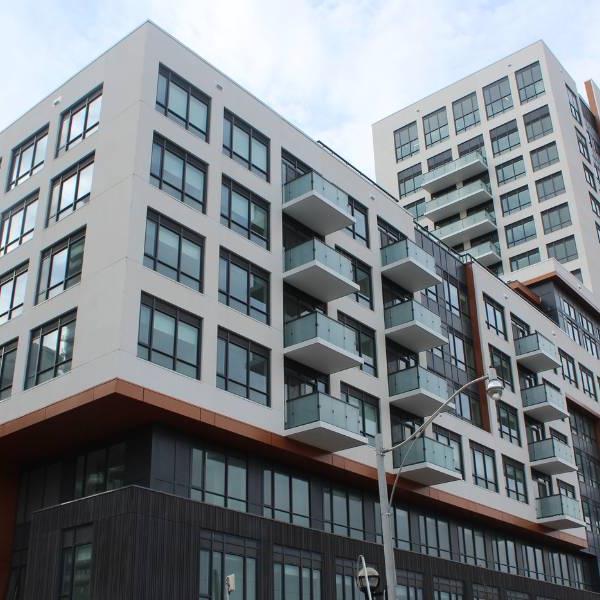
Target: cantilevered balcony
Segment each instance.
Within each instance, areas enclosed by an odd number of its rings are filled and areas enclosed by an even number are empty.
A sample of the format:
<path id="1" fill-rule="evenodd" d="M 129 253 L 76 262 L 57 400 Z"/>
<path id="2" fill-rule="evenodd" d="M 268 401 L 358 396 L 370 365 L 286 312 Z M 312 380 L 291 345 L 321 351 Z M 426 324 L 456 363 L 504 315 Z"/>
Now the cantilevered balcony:
<path id="1" fill-rule="evenodd" d="M 359 408 L 323 393 L 316 392 L 286 401 L 286 415 L 285 432 L 288 437 L 330 452 L 335 452 L 366 444 L 369 440 L 360 433 L 361 417 Z"/>
<path id="2" fill-rule="evenodd" d="M 547 422 L 568 417 L 568 413 L 564 397 L 561 391 L 545 382 L 541 383 L 543 384 L 521 390 L 521 395 L 524 413 L 529 416 L 542 422 Z"/>
<path id="3" fill-rule="evenodd" d="M 475 245 L 461 253 L 463 254 L 469 254 L 474 258 L 478 260 L 482 265 L 487 266 L 494 264 L 501 261 L 501 252 L 499 243 L 490 241 Z"/>
<path id="4" fill-rule="evenodd" d="M 348 208 L 348 195 L 333 184 L 314 172 L 310 172 L 296 178 L 284 185 L 283 211 L 312 230 L 322 235 L 326 235 L 344 228 L 354 223 L 354 219 Z"/>
<path id="5" fill-rule="evenodd" d="M 429 437 L 419 437 L 413 443 L 409 442 L 404 446 L 393 451 L 393 464 L 394 468 L 402 467 L 401 476 L 427 486 L 450 482 L 461 479 L 460 473 L 456 469 L 453 448 Z"/>
<path id="6" fill-rule="evenodd" d="M 521 365 L 534 372 L 540 372 L 556 368 L 561 365 L 556 345 L 538 332 L 525 336 L 515 340 L 515 349 L 517 362 Z"/>
<path id="7" fill-rule="evenodd" d="M 437 168 L 424 174 L 422 181 L 422 188 L 431 193 L 434 193 L 438 191 L 487 171 L 487 162 L 482 153 L 478 151 L 474 151 L 455 160 L 444 164 Z"/>
<path id="8" fill-rule="evenodd" d="M 429 416 L 447 400 L 449 395 L 447 381 L 438 375 L 424 368 L 417 366 L 390 374 L 388 380 L 390 404 L 422 417 Z"/>
<path id="9" fill-rule="evenodd" d="M 425 203 L 424 216 L 429 218 L 434 222 L 445 218 L 479 205 L 491 199 L 492 195 L 490 185 L 482 181 L 476 181 L 462 187 L 435 198 Z"/>
<path id="10" fill-rule="evenodd" d="M 411 300 L 384 309 L 385 330 L 385 335 L 393 341 L 415 352 L 421 352 L 447 343 L 449 339 L 443 334 L 440 317 L 415 301 Z"/>
<path id="11" fill-rule="evenodd" d="M 495 216 L 491 211 L 482 210 L 464 218 L 433 230 L 433 234 L 445 243 L 450 246 L 465 242 L 492 232 L 497 229 Z"/>
<path id="12" fill-rule="evenodd" d="M 531 466 L 537 470 L 549 475 L 556 475 L 564 473 L 573 472 L 577 470 L 572 449 L 566 444 L 552 437 L 545 439 L 530 443 L 528 447 Z"/>
<path id="13" fill-rule="evenodd" d="M 558 494 L 536 499 L 536 510 L 538 523 L 545 525 L 550 528 L 560 530 L 584 526 L 581 508 L 579 500 Z"/>
<path id="14" fill-rule="evenodd" d="M 441 282 L 441 278 L 436 274 L 435 261 L 434 257 L 426 252 L 412 241 L 405 239 L 381 248 L 381 259 L 382 265 L 381 274 L 410 292 L 416 292 Z"/>
<path id="15" fill-rule="evenodd" d="M 357 351 L 357 339 L 356 332 L 333 319 L 319 312 L 313 312 L 288 322 L 284 325 L 284 336 L 285 356 L 327 375 L 361 365 L 363 361 Z"/>
<path id="16" fill-rule="evenodd" d="M 285 251 L 284 262 L 284 281 L 320 300 L 326 302 L 345 296 L 353 292 L 359 291 L 360 287 L 353 281 L 353 272 L 350 260 L 319 240 L 313 239 Z"/>

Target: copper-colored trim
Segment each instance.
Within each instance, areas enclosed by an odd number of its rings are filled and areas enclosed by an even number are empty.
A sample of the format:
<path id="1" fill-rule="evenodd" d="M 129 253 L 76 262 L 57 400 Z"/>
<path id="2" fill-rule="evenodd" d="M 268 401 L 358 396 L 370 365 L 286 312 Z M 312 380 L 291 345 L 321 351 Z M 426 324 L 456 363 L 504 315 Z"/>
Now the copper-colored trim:
<path id="1" fill-rule="evenodd" d="M 539 306 L 542 302 L 540 296 L 536 294 L 528 287 L 529 283 L 534 283 L 533 279 L 525 284 L 519 281 L 513 281 L 509 282 L 509 286 L 516 292 L 534 304 Z"/>
<path id="2" fill-rule="evenodd" d="M 596 119 L 596 131 L 600 136 L 600 118 L 599 109 L 596 96 L 594 92 L 594 86 L 592 80 L 588 80 L 584 82 L 588 103 L 592 112 Z"/>

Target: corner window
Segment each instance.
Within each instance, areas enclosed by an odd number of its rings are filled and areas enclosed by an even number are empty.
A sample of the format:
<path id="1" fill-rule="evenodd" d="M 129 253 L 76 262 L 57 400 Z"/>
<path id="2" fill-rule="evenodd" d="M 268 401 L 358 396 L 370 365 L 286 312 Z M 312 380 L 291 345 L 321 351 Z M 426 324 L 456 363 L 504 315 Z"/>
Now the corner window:
<path id="1" fill-rule="evenodd" d="M 489 119 L 513 107 L 513 103 L 508 76 L 484 87 L 483 92 L 485 103 L 487 118 Z"/>
<path id="2" fill-rule="evenodd" d="M 562 172 L 558 172 L 536 181 L 536 189 L 539 201 L 542 202 L 565 192 L 565 187 Z"/>
<path id="3" fill-rule="evenodd" d="M 569 237 L 547 244 L 547 249 L 549 258 L 555 258 L 558 262 L 565 263 L 577 259 L 578 255 L 576 243 L 574 236 L 569 236 Z"/>
<path id="4" fill-rule="evenodd" d="M 269 181 L 270 140 L 256 129 L 229 111 L 225 109 L 224 118 L 223 141 L 223 152 L 265 180 Z"/>
<path id="5" fill-rule="evenodd" d="M 478 124 L 480 121 L 479 109 L 476 94 L 477 93 L 474 92 L 456 101 L 454 101 L 452 105 L 455 125 L 456 135 Z"/>
<path id="6" fill-rule="evenodd" d="M 0 347 L 0 400 L 3 400 L 11 396 L 12 390 L 17 349 L 18 339 L 15 339 L 1 346 Z"/>
<path id="7" fill-rule="evenodd" d="M 540 65 L 538 61 L 530 65 L 517 71 L 516 74 L 517 85 L 521 104 L 529 101 L 544 93 L 545 89 Z"/>
<path id="8" fill-rule="evenodd" d="M 440 142 L 449 137 L 449 131 L 447 115 L 445 106 L 423 117 L 423 126 L 424 130 L 426 147 L 432 146 Z"/>
<path id="9" fill-rule="evenodd" d="M 63 530 L 62 537 L 61 570 L 59 600 L 91 600 L 92 594 L 92 526 L 88 525 Z"/>
<path id="10" fill-rule="evenodd" d="M 415 121 L 405 126 L 400 128 L 394 132 L 394 140 L 396 155 L 396 160 L 400 161 L 419 152 L 419 145 L 417 125 L 416 121 Z"/>
<path id="11" fill-rule="evenodd" d="M 0 278 L 0 325 L 18 316 L 22 313 L 27 281 L 28 267 L 28 263 L 24 263 L 8 272 L 4 273 Z"/>
<path id="12" fill-rule="evenodd" d="M 48 126 L 46 126 L 12 150 L 11 161 L 9 172 L 10 173 L 8 182 L 7 191 L 11 190 L 22 183 L 41 170 L 45 161 L 48 136 Z"/>
<path id="13" fill-rule="evenodd" d="M 2 213 L 0 233 L 0 254 L 3 255 L 8 253 L 31 239 L 35 228 L 39 196 L 37 191 L 23 200 L 14 205 Z"/>
<path id="14" fill-rule="evenodd" d="M 60 136 L 59 142 L 57 150 L 57 155 L 70 149 L 82 141 L 97 130 L 99 126 L 102 98 L 102 87 L 100 87 L 62 113 L 61 117 Z"/>
<path id="15" fill-rule="evenodd" d="M 496 473 L 495 454 L 493 450 L 475 443 L 471 441 L 472 465 L 474 482 L 477 486 L 485 488 L 492 491 L 497 492 L 498 488 Z"/>
<path id="16" fill-rule="evenodd" d="M 551 143 L 540 147 L 530 152 L 530 155 L 533 171 L 539 170 L 558 162 L 559 156 L 555 141 Z"/>
<path id="17" fill-rule="evenodd" d="M 68 169 L 52 181 L 51 201 L 47 221 L 48 226 L 51 222 L 57 222 L 83 206 L 89 201 L 90 197 L 94 165 L 94 155 L 84 158 L 84 159 Z"/>
<path id="18" fill-rule="evenodd" d="M 526 132 L 528 142 L 532 142 L 552 132 L 553 128 L 548 106 L 546 105 L 524 115 L 524 121 Z"/>

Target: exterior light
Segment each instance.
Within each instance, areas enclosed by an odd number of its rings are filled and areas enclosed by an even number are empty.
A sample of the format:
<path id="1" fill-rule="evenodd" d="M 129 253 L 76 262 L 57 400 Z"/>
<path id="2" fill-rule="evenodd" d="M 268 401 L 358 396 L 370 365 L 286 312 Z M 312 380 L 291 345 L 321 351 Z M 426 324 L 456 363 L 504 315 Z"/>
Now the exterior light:
<path id="1" fill-rule="evenodd" d="M 496 401 L 501 400 L 503 393 L 504 389 L 504 385 L 502 381 L 497 376 L 495 368 L 489 367 L 489 373 L 486 388 L 487 393 L 490 398 Z"/>
<path id="2" fill-rule="evenodd" d="M 364 593 L 369 592 L 367 591 L 373 592 L 377 591 L 380 583 L 380 576 L 377 570 L 371 567 L 363 567 L 358 572 L 356 580 L 357 586 L 360 591 Z"/>

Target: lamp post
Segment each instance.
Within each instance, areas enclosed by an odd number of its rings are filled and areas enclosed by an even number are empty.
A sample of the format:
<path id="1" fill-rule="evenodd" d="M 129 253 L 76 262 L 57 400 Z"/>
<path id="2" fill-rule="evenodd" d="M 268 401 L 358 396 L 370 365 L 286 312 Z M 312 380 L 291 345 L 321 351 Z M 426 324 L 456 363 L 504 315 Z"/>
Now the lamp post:
<path id="1" fill-rule="evenodd" d="M 356 584 L 358 588 L 364 595 L 366 599 L 373 600 L 380 583 L 380 575 L 374 568 L 366 566 L 366 563 L 363 555 L 360 555 L 358 559 L 358 569 L 356 577 Z"/>
<path id="2" fill-rule="evenodd" d="M 393 529 L 392 512 L 391 507 L 395 490 L 403 464 L 399 468 L 390 494 L 388 497 L 387 481 L 385 467 L 385 455 L 407 444 L 413 444 L 418 437 L 422 435 L 439 414 L 449 405 L 456 396 L 470 386 L 487 380 L 486 389 L 488 395 L 495 400 L 501 399 L 504 387 L 502 381 L 497 377 L 496 370 L 490 366 L 487 374 L 470 381 L 457 390 L 407 438 L 387 449 L 383 445 L 383 438 L 381 433 L 376 434 L 375 443 L 376 459 L 382 527 L 387 597 L 387 600 L 396 600 L 396 572 L 393 539 L 392 533 Z"/>

